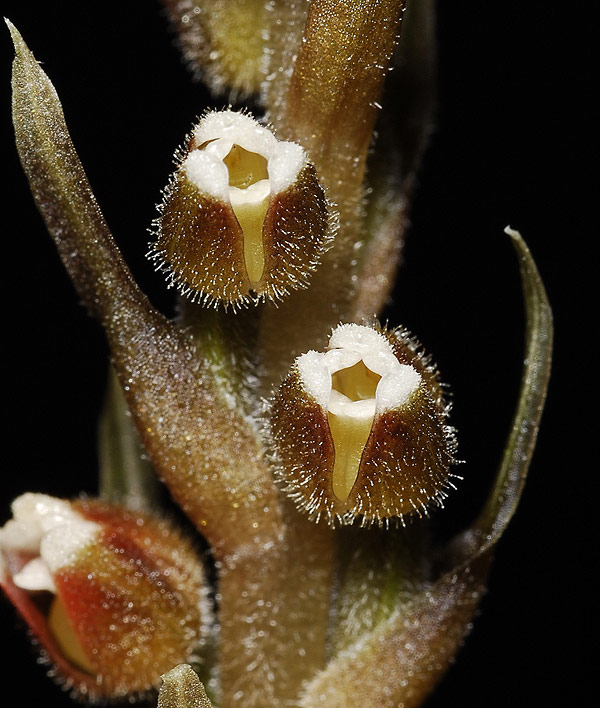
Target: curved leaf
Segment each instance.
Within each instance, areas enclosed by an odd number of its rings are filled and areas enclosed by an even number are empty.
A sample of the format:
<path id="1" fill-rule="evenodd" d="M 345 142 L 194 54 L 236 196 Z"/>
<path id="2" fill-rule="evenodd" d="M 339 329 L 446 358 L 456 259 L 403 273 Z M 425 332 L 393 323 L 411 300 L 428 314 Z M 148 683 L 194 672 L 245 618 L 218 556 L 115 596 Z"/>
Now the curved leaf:
<path id="1" fill-rule="evenodd" d="M 13 25 L 7 22 L 15 47 L 12 81 L 13 95 L 12 107 L 17 149 L 35 200 L 77 290 L 88 310 L 104 323 L 116 316 L 125 303 L 136 310 L 136 316 L 141 317 L 140 328 L 150 315 L 149 304 L 135 283 L 119 252 L 97 203 L 71 140 L 65 121 L 60 101 L 54 87 Z"/>
<path id="2" fill-rule="evenodd" d="M 469 560 L 493 547 L 505 530 L 517 507 L 526 479 L 534 449 L 547 391 L 551 367 L 553 335 L 552 313 L 542 281 L 529 249 L 518 232 L 507 227 L 506 233 L 511 237 L 519 259 L 526 311 L 526 325 L 524 366 L 519 399 L 500 467 L 492 490 L 481 512 L 472 526 L 453 540 L 450 546 L 451 556 L 456 560 Z"/>
<path id="3" fill-rule="evenodd" d="M 367 613 L 375 609 L 385 618 L 353 644 L 344 643 L 325 669 L 308 686 L 301 702 L 302 708 L 344 708 L 350 705 L 359 705 L 363 708 L 417 708 L 429 694 L 448 667 L 466 634 L 485 588 L 493 547 L 504 531 L 517 506 L 533 451 L 549 378 L 552 340 L 552 316 L 543 285 L 530 253 L 519 234 L 507 229 L 519 256 L 527 311 L 526 354 L 520 397 L 514 421 L 494 487 L 476 523 L 446 548 L 440 562 L 448 570 L 428 586 L 417 585 L 412 593 L 402 593 L 395 598 L 385 614 L 376 588 L 369 588 L 376 601 L 367 602 Z M 366 563 L 369 575 L 381 584 L 379 595 L 384 590 L 390 574 L 375 575 Z M 351 590 L 361 581 L 353 579 Z"/>

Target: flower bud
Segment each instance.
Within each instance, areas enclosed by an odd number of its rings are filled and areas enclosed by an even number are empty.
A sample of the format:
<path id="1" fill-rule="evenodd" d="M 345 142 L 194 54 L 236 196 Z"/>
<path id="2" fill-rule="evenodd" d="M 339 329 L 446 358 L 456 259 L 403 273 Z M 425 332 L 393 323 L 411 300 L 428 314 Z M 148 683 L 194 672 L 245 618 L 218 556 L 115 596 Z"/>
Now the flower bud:
<path id="1" fill-rule="evenodd" d="M 272 133 L 248 115 L 227 110 L 207 114 L 193 130 L 187 149 L 166 190 L 157 225 L 157 240 L 151 247 L 150 257 L 158 263 L 159 269 L 167 271 L 169 283 L 193 299 L 209 303 L 221 301 L 235 305 L 259 300 L 280 298 L 290 290 L 304 286 L 330 242 L 328 207 L 314 167 L 308 160 L 303 149 L 295 143 L 278 141 Z"/>
<path id="2" fill-rule="evenodd" d="M 96 699 L 142 694 L 160 684 L 160 675 L 176 664 L 190 660 L 202 642 L 210 615 L 205 593 L 203 569 L 189 542 L 169 524 L 116 506 L 97 501 L 66 501 L 40 494 L 24 494 L 13 502 L 13 517 L 0 531 L 0 584 L 39 641 L 45 659 L 54 664 L 52 672 L 78 695 Z"/>
<path id="3" fill-rule="evenodd" d="M 298 357 L 275 397 L 272 409 L 271 424 L 279 468 L 277 472 L 286 492 L 301 510 L 317 521 L 323 517 L 329 524 L 349 524 L 360 516 L 362 524 L 385 523 L 391 518 L 413 513 L 423 514 L 430 503 L 441 504 L 448 486 L 455 443 L 452 431 L 445 423 L 448 412 L 436 371 L 420 353 L 416 342 L 404 332 L 388 332 L 354 324 L 345 324 L 334 329 L 326 353 L 311 351 Z"/>

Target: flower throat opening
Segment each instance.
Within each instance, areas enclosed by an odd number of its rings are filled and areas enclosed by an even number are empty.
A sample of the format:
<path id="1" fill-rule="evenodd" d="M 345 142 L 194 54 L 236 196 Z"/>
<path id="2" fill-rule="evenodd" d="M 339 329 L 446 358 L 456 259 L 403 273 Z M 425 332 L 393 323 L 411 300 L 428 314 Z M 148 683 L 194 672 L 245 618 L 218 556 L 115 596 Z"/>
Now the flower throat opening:
<path id="1" fill-rule="evenodd" d="M 248 278 L 252 284 L 261 281 L 265 265 L 263 237 L 263 225 L 269 203 L 270 184 L 266 158 L 261 155 L 234 144 L 223 160 L 229 171 L 229 192 L 232 208 L 243 232 L 244 244 L 244 259 Z"/>
<path id="2" fill-rule="evenodd" d="M 341 501 L 346 501 L 357 478 L 362 454 L 370 433 L 375 413 L 376 401 L 376 390 L 381 376 L 370 370 L 362 360 L 351 366 L 332 373 L 332 389 L 328 409 L 328 420 L 334 444 L 335 456 L 332 484 L 334 493 Z"/>

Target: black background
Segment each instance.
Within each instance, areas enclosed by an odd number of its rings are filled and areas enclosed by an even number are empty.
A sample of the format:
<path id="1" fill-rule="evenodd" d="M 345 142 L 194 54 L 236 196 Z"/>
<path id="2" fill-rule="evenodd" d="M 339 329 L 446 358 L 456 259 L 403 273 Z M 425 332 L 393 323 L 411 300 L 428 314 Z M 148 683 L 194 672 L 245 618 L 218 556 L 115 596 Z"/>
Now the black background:
<path id="1" fill-rule="evenodd" d="M 594 523 L 591 508 L 593 469 L 575 458 L 596 430 L 583 423 L 572 389 L 585 397 L 596 366 L 585 336 L 575 322 L 576 315 L 590 307 L 590 290 L 580 269 L 591 229 L 584 217 L 582 191 L 589 148 L 584 133 L 586 95 L 585 66 L 592 60 L 580 3 L 537 2 L 487 3 L 474 0 L 439 4 L 439 101 L 435 132 L 422 169 L 402 266 L 387 317 L 417 334 L 436 359 L 455 396 L 453 423 L 458 427 L 464 481 L 448 502 L 448 524 L 459 526 L 473 514 L 498 463 L 518 390 L 522 351 L 523 316 L 517 261 L 503 229 L 508 224 L 522 231 L 538 263 L 555 312 L 558 344 L 550 397 L 528 483 L 517 515 L 500 543 L 486 598 L 467 643 L 427 707 L 458 706 L 462 708 L 592 705 L 587 687 L 592 659 L 583 652 L 593 613 L 589 584 L 592 562 L 584 550 Z M 144 258 L 155 203 L 171 169 L 171 155 L 209 99 L 181 63 L 158 2 L 13 2 L 3 2 L 3 13 L 15 23 L 53 81 L 61 98 L 72 137 L 109 224 L 140 284 L 158 304 L 168 306 L 162 282 Z M 80 305 L 36 211 L 17 160 L 10 123 L 9 73 L 12 51 L 7 31 L 0 40 L 0 109 L 3 186 L 3 303 L 5 402 L 0 522 L 8 518 L 10 499 L 24 491 L 33 490 L 64 496 L 95 492 L 95 427 L 104 384 L 107 352 L 102 333 Z M 0 601 L 0 637 L 4 645 L 3 678 L 27 677 L 13 705 L 25 708 L 72 705 L 45 677 L 8 603 Z"/>

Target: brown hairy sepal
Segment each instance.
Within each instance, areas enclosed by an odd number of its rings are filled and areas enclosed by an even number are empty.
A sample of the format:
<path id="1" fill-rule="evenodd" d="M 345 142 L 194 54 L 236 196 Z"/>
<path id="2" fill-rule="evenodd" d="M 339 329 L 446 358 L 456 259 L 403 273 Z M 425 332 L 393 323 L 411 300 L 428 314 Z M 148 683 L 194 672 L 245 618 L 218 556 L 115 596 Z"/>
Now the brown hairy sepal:
<path id="1" fill-rule="evenodd" d="M 151 246 L 150 256 L 167 275 L 168 282 L 193 301 L 237 306 L 282 298 L 292 290 L 305 287 L 331 242 L 335 221 L 314 167 L 301 147 L 295 143 L 278 141 L 272 133 L 247 114 L 227 111 L 207 113 L 193 130 L 185 150 L 180 153 L 178 168 L 166 189 L 156 226 L 157 239 Z"/>
<path id="2" fill-rule="evenodd" d="M 310 352 L 298 358 L 276 394 L 272 407 L 271 424 L 274 442 L 277 475 L 284 489 L 299 509 L 316 521 L 323 519 L 330 525 L 353 523 L 387 525 L 392 518 L 402 521 L 406 515 L 424 515 L 431 504 L 441 505 L 451 484 L 450 466 L 453 460 L 455 445 L 453 431 L 446 423 L 448 412 L 436 371 L 421 354 L 415 341 L 404 332 L 389 332 L 357 325 L 342 325 L 333 332 L 327 353 Z"/>

